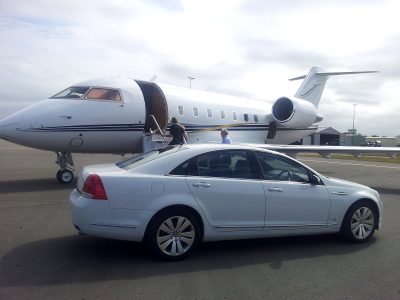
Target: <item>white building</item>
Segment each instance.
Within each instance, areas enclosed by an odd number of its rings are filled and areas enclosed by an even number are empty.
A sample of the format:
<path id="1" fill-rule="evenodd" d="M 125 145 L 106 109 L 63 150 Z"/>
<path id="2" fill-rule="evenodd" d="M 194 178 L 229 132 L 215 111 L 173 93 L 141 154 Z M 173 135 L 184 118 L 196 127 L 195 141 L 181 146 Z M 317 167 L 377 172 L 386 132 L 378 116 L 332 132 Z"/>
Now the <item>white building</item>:
<path id="1" fill-rule="evenodd" d="M 366 137 L 365 140 L 366 144 L 368 142 L 378 142 L 379 145 L 383 147 L 395 147 L 400 146 L 400 138 L 399 136 L 397 137 Z"/>

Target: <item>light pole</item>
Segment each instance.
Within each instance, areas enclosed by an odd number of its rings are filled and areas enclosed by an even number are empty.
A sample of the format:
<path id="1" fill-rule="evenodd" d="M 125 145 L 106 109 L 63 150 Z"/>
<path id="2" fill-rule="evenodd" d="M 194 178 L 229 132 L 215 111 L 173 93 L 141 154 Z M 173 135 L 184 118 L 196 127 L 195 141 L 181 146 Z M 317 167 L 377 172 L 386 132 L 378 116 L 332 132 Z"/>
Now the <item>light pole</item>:
<path id="1" fill-rule="evenodd" d="M 194 77 L 188 76 L 189 82 L 189 86 L 191 89 L 191 81 L 195 79 Z"/>
<path id="2" fill-rule="evenodd" d="M 357 104 L 353 104 L 353 120 L 352 135 L 352 146 L 354 146 L 354 142 L 355 128 L 355 109 Z"/>

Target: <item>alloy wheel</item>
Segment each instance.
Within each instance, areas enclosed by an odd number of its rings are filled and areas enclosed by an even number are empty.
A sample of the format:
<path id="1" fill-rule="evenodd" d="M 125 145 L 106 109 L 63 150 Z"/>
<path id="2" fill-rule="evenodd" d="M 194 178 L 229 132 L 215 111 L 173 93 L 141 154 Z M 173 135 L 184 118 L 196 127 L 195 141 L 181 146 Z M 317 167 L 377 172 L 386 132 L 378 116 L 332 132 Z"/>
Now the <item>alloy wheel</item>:
<path id="1" fill-rule="evenodd" d="M 179 256 L 183 254 L 189 250 L 192 246 L 195 240 L 196 235 L 194 226 L 188 218 L 181 216 L 172 216 L 162 222 L 157 231 L 157 244 L 160 250 L 165 254 L 169 256 Z"/>
<path id="2" fill-rule="evenodd" d="M 359 207 L 354 213 L 351 219 L 351 230 L 355 238 L 361 240 L 365 239 L 373 232 L 374 228 L 375 221 L 374 219 L 374 215 L 370 208 L 366 207 Z"/>

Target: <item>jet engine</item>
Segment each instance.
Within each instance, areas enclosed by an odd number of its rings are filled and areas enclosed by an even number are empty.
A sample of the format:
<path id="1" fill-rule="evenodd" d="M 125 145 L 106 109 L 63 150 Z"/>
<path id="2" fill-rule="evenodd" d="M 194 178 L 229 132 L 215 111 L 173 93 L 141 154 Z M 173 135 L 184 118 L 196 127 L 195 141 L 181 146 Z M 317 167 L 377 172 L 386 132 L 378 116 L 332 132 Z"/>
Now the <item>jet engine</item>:
<path id="1" fill-rule="evenodd" d="M 318 115 L 316 107 L 310 102 L 299 98 L 295 98 L 281 97 L 275 101 L 272 107 L 272 114 L 276 122 L 285 127 L 292 128 L 306 128 L 311 125 L 318 120 Z"/>

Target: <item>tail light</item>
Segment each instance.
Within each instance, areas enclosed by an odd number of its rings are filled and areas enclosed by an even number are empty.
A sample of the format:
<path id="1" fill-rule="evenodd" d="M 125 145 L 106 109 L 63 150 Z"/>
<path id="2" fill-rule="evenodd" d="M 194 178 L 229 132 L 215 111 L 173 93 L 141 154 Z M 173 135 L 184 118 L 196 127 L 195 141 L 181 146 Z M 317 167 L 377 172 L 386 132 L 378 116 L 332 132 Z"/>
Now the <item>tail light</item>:
<path id="1" fill-rule="evenodd" d="M 86 178 L 82 191 L 86 194 L 93 199 L 102 200 L 108 200 L 103 184 L 99 175 L 95 174 L 91 174 Z"/>

